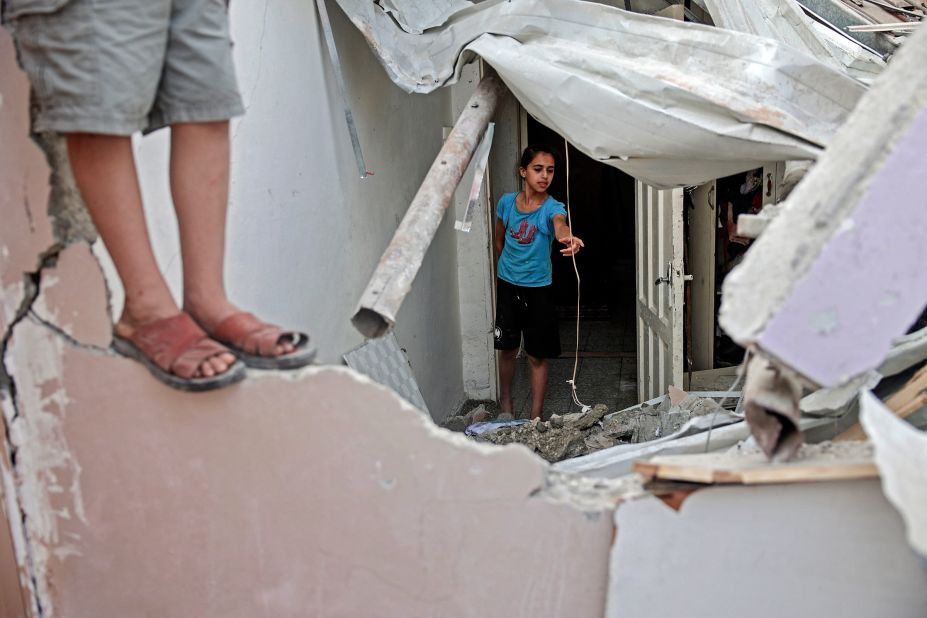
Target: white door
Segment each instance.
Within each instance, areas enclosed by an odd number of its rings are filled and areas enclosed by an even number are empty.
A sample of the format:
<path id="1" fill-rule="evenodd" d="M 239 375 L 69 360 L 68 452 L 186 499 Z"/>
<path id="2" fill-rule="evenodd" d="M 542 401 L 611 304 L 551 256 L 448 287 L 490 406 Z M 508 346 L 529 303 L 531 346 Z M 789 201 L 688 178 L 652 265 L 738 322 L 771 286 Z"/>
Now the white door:
<path id="1" fill-rule="evenodd" d="M 691 344 L 691 355 L 694 371 L 713 369 L 716 295 L 715 285 L 716 279 L 716 234 L 718 223 L 718 210 L 715 180 L 694 189 L 690 195 L 692 203 L 689 211 L 688 246 L 688 271 L 694 277 L 691 282 L 690 307 L 692 321 Z"/>
<path id="2" fill-rule="evenodd" d="M 683 313 L 684 291 L 683 262 L 683 189 L 659 190 L 636 180 L 635 202 L 637 294 L 638 376 L 639 399 L 644 401 L 666 393 L 670 384 L 682 388 L 683 382 Z"/>

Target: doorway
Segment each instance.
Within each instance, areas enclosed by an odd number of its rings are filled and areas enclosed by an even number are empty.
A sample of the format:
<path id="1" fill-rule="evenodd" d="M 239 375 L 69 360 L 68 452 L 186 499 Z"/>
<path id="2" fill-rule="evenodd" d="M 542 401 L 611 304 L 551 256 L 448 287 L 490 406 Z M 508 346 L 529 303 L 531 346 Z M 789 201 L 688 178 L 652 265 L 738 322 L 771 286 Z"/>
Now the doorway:
<path id="1" fill-rule="evenodd" d="M 579 346 L 576 335 L 577 299 L 576 274 L 571 260 L 560 255 L 558 245 L 552 248 L 554 296 L 559 320 L 562 351 L 561 358 L 551 359 L 544 416 L 577 411 L 567 380 L 571 380 L 578 346 L 577 393 L 582 402 L 589 405 L 604 403 L 612 412 L 638 403 L 635 294 L 634 179 L 621 171 L 590 158 L 571 146 L 569 152 L 570 208 L 574 233 L 585 241 L 586 247 L 575 258 L 581 281 L 579 312 Z M 563 204 L 567 202 L 567 176 L 563 137 L 526 114 L 526 144 L 547 144 L 557 152 L 557 169 L 549 193 Z M 527 417 L 530 410 L 530 383 L 527 359 L 519 357 L 513 387 L 513 406 L 516 417 Z"/>

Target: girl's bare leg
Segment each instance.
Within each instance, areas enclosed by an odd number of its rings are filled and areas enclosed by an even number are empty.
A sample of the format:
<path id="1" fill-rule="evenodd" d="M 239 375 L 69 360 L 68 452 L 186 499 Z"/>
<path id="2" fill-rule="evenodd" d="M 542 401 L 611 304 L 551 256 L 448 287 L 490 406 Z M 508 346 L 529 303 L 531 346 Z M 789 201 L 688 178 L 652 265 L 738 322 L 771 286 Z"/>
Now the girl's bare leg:
<path id="1" fill-rule="evenodd" d="M 142 206 L 130 137 L 80 133 L 67 134 L 68 152 L 74 175 L 91 217 L 112 258 L 125 290 L 125 304 L 122 315 L 115 326 L 115 331 L 122 336 L 129 336 L 137 327 L 156 320 L 176 315 L 179 310 L 156 263 L 151 247 Z M 204 361 L 199 370 L 203 376 L 210 377 L 225 372 L 236 359 L 232 354 L 221 354 Z"/>
<path id="2" fill-rule="evenodd" d="M 228 300 L 224 283 L 224 260 L 230 160 L 229 121 L 199 123 L 180 123 L 172 125 L 170 170 L 171 188 L 179 223 L 184 279 L 184 309 L 196 318 L 210 332 L 224 319 L 239 310 Z M 295 349 L 291 343 L 276 346 L 277 354 L 289 353 Z"/>
<path id="3" fill-rule="evenodd" d="M 511 392 L 516 366 L 516 361 L 517 349 L 511 350 L 499 350 L 500 397 L 500 408 L 502 413 L 513 414 L 512 392 Z"/>
<path id="4" fill-rule="evenodd" d="M 528 355 L 528 360 L 530 368 L 531 378 L 532 399 L 531 418 L 541 418 L 548 380 L 549 366 L 547 359 L 540 359 Z"/>

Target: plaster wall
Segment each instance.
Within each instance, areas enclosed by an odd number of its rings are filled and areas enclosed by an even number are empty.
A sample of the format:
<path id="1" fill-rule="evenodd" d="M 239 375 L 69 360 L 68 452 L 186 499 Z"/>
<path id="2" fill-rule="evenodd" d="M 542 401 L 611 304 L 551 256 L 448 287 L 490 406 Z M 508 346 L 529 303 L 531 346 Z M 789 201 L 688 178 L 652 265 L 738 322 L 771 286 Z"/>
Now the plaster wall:
<path id="1" fill-rule="evenodd" d="M 907 544 L 901 518 L 883 496 L 878 480 L 775 485 L 718 487 L 698 490 L 687 498 L 677 513 L 654 496 L 627 502 L 616 510 L 617 539 L 612 552 L 607 617 L 633 618 L 659 616 L 710 616 L 714 618 L 762 618 L 840 616 L 844 618 L 920 618 L 927 614 L 927 570 Z"/>
<path id="2" fill-rule="evenodd" d="M 104 272 L 86 241 L 57 242 L 48 220 L 50 170 L 28 135 L 28 86 L 15 64 L 8 35 L 0 30 L 0 201 L 5 223 L 0 228 L 0 302 L 2 325 L 0 477 L 9 532 L 0 529 L 0 615 L 35 617 L 133 616 L 223 617 L 545 615 L 600 616 L 603 610 L 614 498 L 573 495 L 569 486 L 551 477 L 547 464 L 521 447 L 488 447 L 441 429 L 388 390 L 343 367 L 313 367 L 295 373 L 253 372 L 244 383 L 209 393 L 181 393 L 156 382 L 141 365 L 113 353 Z M 140 145 L 142 156 L 154 156 L 159 137 Z M 14 606 L 19 589 L 28 607 Z"/>
<path id="3" fill-rule="evenodd" d="M 23 602 L 19 576 L 19 570 L 12 541 L 7 526 L 3 525 L 4 509 L 0 506 L 0 615 L 4 618 L 25 618 L 27 614 Z"/>
<path id="4" fill-rule="evenodd" d="M 494 322 L 491 236 L 488 228 L 494 222 L 489 212 L 495 208 L 490 202 L 489 189 L 492 184 L 491 169 L 487 166 L 479 202 L 471 214 L 472 230 L 467 233 L 457 231 L 457 253 L 464 393 L 467 398 L 480 400 L 495 399 L 497 395 L 496 370 L 493 331 Z M 480 80 L 480 69 L 477 62 L 463 68 L 460 81 L 450 88 L 451 103 L 454 119 L 462 112 Z M 471 163 L 457 190 L 448 216 L 463 221 L 469 202 L 469 194 L 473 183 L 475 162 Z M 498 111 L 493 121 L 497 123 L 491 152 L 496 152 L 501 132 L 508 130 L 506 126 L 499 126 Z"/>
<path id="5" fill-rule="evenodd" d="M 51 249 L 54 243 L 51 223 L 45 213 L 50 194 L 47 166 L 40 150 L 30 139 L 26 129 L 29 125 L 28 107 L 29 83 L 15 62 L 12 42 L 6 31 L 0 28 L 0 355 L 6 351 L 11 341 L 10 327 L 22 318 L 24 308 L 35 291 L 32 279 L 28 274 L 39 270 L 43 254 Z M 29 597 L 29 576 L 25 565 L 28 560 L 21 515 L 16 498 L 15 478 L 11 460 L 13 453 L 4 440 L 0 460 L 0 494 L 2 501 L 0 508 L 0 616 L 14 618 L 29 615 L 24 600 Z M 11 388 L 6 366 L 0 356 L 0 407 L 4 439 L 10 437 L 6 416 L 11 402 Z"/>
<path id="6" fill-rule="evenodd" d="M 425 95 L 408 95 L 391 83 L 362 36 L 333 3 L 330 12 L 367 167 L 376 175 L 359 179 L 338 92 L 313 3 L 292 0 L 236 3 L 230 4 L 235 58 L 246 114 L 233 122 L 233 163 L 226 277 L 232 298 L 246 308 L 288 326 L 304 329 L 313 336 L 321 362 L 340 363 L 342 354 L 363 342 L 349 321 L 369 277 L 442 144 L 442 126 L 453 123 L 448 89 Z M 463 398 L 460 326 L 453 217 L 449 215 L 442 224 L 396 323 L 396 336 L 405 349 L 428 407 L 437 420 L 454 411 Z M 179 297 L 181 266 L 167 179 L 169 131 L 160 131 L 136 142 L 147 212 L 158 259 Z"/>
<path id="7" fill-rule="evenodd" d="M 488 447 L 441 429 L 390 391 L 345 368 L 318 367 L 290 373 L 255 372 L 243 384 L 199 395 L 174 391 L 153 380 L 141 365 L 112 353 L 102 274 L 86 244 L 78 243 L 60 251 L 55 265 L 44 268 L 30 315 L 17 323 L 5 360 L 16 382 L 14 397 L 0 400 L 11 438 L 3 445 L 16 450 L 15 493 L 28 547 L 28 568 L 41 616 L 192 616 L 235 618 L 326 616 L 600 616 L 603 612 L 613 501 L 603 500 L 581 507 L 565 486 L 550 478 L 547 464 L 521 447 Z"/>

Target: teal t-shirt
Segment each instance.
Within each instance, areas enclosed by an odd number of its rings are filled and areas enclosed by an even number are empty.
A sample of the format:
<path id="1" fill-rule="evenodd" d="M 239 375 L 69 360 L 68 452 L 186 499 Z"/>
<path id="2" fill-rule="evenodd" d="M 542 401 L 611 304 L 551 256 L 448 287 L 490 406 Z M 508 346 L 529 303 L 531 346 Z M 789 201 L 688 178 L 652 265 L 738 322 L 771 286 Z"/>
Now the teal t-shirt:
<path id="1" fill-rule="evenodd" d="M 497 217 L 502 220 L 505 228 L 505 240 L 502 252 L 497 265 L 497 274 L 499 278 L 512 284 L 528 287 L 538 287 L 550 285 L 552 281 L 551 244 L 554 239 L 553 216 L 567 214 L 563 204 L 549 196 L 538 209 L 529 213 L 521 213 L 516 206 L 517 193 L 507 193 L 500 198 L 496 211 Z"/>

